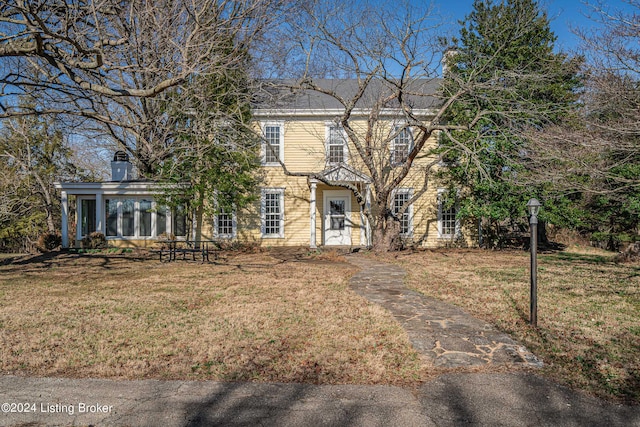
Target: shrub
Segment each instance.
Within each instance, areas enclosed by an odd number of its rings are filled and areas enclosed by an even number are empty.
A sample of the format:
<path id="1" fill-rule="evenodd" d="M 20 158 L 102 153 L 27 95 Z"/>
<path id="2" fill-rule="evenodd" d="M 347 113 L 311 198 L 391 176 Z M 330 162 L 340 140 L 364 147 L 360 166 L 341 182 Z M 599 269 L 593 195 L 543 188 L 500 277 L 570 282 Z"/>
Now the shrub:
<path id="1" fill-rule="evenodd" d="M 82 249 L 102 249 L 107 247 L 107 243 L 105 235 L 103 233 L 95 231 L 84 237 L 81 242 Z"/>
<path id="2" fill-rule="evenodd" d="M 36 244 L 36 247 L 40 252 L 45 253 L 55 249 L 61 246 L 61 235 L 57 232 L 45 232 L 40 235 Z"/>

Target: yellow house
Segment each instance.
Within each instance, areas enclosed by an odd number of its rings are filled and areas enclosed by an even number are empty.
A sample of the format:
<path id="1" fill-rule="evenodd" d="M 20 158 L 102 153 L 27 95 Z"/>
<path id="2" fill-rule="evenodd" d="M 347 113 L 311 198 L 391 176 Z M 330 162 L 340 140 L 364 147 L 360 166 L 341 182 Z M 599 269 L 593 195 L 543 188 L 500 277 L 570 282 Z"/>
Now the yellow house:
<path id="1" fill-rule="evenodd" d="M 345 132 L 335 121 L 345 109 L 333 97 L 309 90 L 255 106 L 253 116 L 263 141 L 261 155 L 263 180 L 258 203 L 240 212 L 220 213 L 202 222 L 202 227 L 189 229 L 184 213 L 157 205 L 154 196 L 162 189 L 157 183 L 133 181 L 131 167 L 124 153 L 118 154 L 112 163 L 112 181 L 96 183 L 57 183 L 62 195 L 63 217 L 62 229 L 63 246 L 79 245 L 82 238 L 94 230 L 103 233 L 111 245 L 147 247 L 169 234 L 188 240 L 213 240 L 234 239 L 266 246 L 332 246 L 365 247 L 371 245 L 371 227 L 365 214 L 372 196 L 372 181 Z M 406 209 L 399 222 L 401 237 L 411 244 L 432 247 L 459 242 L 472 246 L 474 238 L 470 234 L 465 235 L 456 218 L 456 206 L 443 203 L 444 190 L 432 184 L 423 191 L 427 166 L 434 161 L 435 156 L 424 156 L 416 159 L 408 175 L 392 193 L 390 209 L 397 213 L 408 200 L 420 193 L 420 197 Z M 379 119 L 378 131 L 383 133 L 379 156 L 389 163 L 389 173 L 393 174 L 394 160 L 404 158 L 412 147 L 414 135 L 410 127 L 400 126 L 397 110 L 390 108 L 385 110 Z M 366 132 L 368 111 L 365 100 L 362 107 L 354 109 L 352 116 L 353 127 L 358 132 Z M 414 113 L 427 118 L 434 113 L 435 98 L 425 97 L 414 108 Z M 327 80 L 320 83 L 348 92 L 355 90 L 355 80 Z M 77 198 L 75 236 L 69 236 L 69 196 Z M 359 203 L 352 188 L 364 196 L 363 202 Z M 427 146 L 432 149 L 438 142 L 432 137 Z"/>

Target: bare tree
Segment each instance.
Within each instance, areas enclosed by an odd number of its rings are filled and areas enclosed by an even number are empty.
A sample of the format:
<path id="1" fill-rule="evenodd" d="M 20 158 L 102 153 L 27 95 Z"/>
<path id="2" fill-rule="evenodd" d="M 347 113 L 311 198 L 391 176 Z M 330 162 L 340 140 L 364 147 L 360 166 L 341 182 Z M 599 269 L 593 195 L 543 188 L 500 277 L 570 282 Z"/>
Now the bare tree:
<path id="1" fill-rule="evenodd" d="M 277 14 L 278 0 L 166 0 L 149 2 L 141 0 L 35 1 L 10 0 L 0 5 L 0 95 L 18 95 L 39 99 L 44 108 L 32 109 L 16 104 L 12 96 L 0 96 L 0 118 L 33 113 L 61 113 L 85 116 L 97 122 L 96 134 L 111 139 L 133 155 L 143 176 L 152 176 L 160 163 L 169 155 L 167 144 L 171 141 L 174 124 L 168 112 L 168 104 L 177 100 L 178 96 L 195 76 L 222 75 L 245 60 L 247 51 L 269 21 Z"/>
<path id="2" fill-rule="evenodd" d="M 546 81 L 543 72 L 510 70 L 508 74 L 489 71 L 501 67 L 496 57 L 483 58 L 475 70 L 447 76 L 457 83 L 445 90 L 440 79 L 441 57 L 447 46 L 441 42 L 437 18 L 428 7 L 418 7 L 412 3 L 376 3 L 360 2 L 346 5 L 342 2 L 318 1 L 306 4 L 298 21 L 289 24 L 297 36 L 295 43 L 302 49 L 288 63 L 303 64 L 293 89 L 310 91 L 333 100 L 341 109 L 335 120 L 346 132 L 352 164 L 364 171 L 370 179 L 371 199 L 370 205 L 362 188 L 352 183 L 327 179 L 327 175 L 316 172 L 290 172 L 283 163 L 285 174 L 306 175 L 331 185 L 346 187 L 352 190 L 372 227 L 373 246 L 375 250 L 386 251 L 397 247 L 399 226 L 403 213 L 429 189 L 435 172 L 445 154 L 438 146 L 438 134 L 445 133 L 450 137 L 451 147 L 463 153 L 469 162 L 479 162 L 472 140 L 481 140 L 483 129 L 475 125 L 483 118 L 498 112 L 506 117 L 528 117 L 547 113 L 539 106 L 524 102 L 492 102 L 501 99 L 519 99 L 516 87 L 508 82 Z M 454 105 L 463 98 L 470 102 L 491 97 L 488 102 L 477 102 L 482 108 L 469 109 L 469 117 L 454 124 L 446 121 Z M 392 205 L 394 192 L 409 181 L 420 184 L 411 197 L 398 211 Z M 325 77 L 350 79 L 355 82 L 355 90 L 345 91 L 344 87 L 327 85 Z M 395 141 L 408 131 L 413 141 L 406 145 L 404 153 L 397 151 Z M 510 40 L 495 38 L 502 44 L 495 47 L 498 52 L 509 47 Z M 453 131 L 465 131 L 468 139 L 464 141 L 457 139 Z M 519 29 L 529 28 L 534 22 L 522 19 Z M 449 60 L 455 62 L 455 53 Z"/>
<path id="3" fill-rule="evenodd" d="M 70 151 L 65 136 L 52 117 L 16 117 L 5 120 L 0 131 L 0 191 L 0 238 L 5 242 L 20 242 L 22 248 L 30 249 L 30 244 L 43 232 L 53 233 L 57 230 L 56 223 L 59 219 L 59 198 L 52 183 L 59 179 L 72 179 L 77 177 L 75 168 L 70 162 Z"/>
<path id="4" fill-rule="evenodd" d="M 526 178 L 534 181 L 545 178 L 553 182 L 558 199 L 565 197 L 573 201 L 573 205 L 566 210 L 572 217 L 568 223 L 586 231 L 604 233 L 607 246 L 611 249 L 618 249 L 617 236 L 627 233 L 634 234 L 638 232 L 640 208 L 640 115 L 640 50 L 638 46 L 640 34 L 640 1 L 631 0 L 626 11 L 612 9 L 603 2 L 591 3 L 589 17 L 600 25 L 591 30 L 575 29 L 582 41 L 581 48 L 588 60 L 585 70 L 585 89 L 580 98 L 582 108 L 578 117 L 572 117 L 559 125 L 547 129 L 543 132 L 532 132 L 531 137 L 535 144 L 529 154 L 532 165 Z"/>
<path id="5" fill-rule="evenodd" d="M 589 61 L 585 69 L 585 90 L 581 97 L 582 111 L 580 116 L 543 132 L 535 132 L 536 150 L 532 154 L 532 158 L 543 172 L 551 176 L 568 191 L 574 190 L 605 194 L 640 186 L 640 181 L 635 177 L 617 173 L 622 166 L 637 164 L 640 154 L 640 50 L 637 45 L 640 38 L 640 19 L 637 13 L 640 9 L 640 2 L 633 0 L 628 2 L 630 6 L 636 8 L 636 13 L 610 10 L 603 2 L 592 4 L 590 18 L 601 25 L 590 31 L 575 29 L 582 41 L 582 49 Z M 574 176 L 586 176 L 590 179 L 570 179 Z M 598 185 L 605 182 L 617 184 L 604 186 Z"/>

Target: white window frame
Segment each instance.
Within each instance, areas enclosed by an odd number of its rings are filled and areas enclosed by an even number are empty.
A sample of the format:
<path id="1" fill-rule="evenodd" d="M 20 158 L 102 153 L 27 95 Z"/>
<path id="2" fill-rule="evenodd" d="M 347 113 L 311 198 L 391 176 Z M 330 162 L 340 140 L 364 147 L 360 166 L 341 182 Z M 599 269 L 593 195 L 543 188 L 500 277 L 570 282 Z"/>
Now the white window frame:
<path id="1" fill-rule="evenodd" d="M 262 166 L 280 166 L 280 162 L 285 162 L 284 161 L 284 121 L 266 121 L 261 123 L 261 128 L 263 139 L 261 146 L 261 160 Z M 270 149 L 267 143 L 266 136 L 266 129 L 269 127 L 275 127 L 279 128 L 279 141 L 278 152 L 280 161 L 267 162 L 267 155 Z"/>
<path id="2" fill-rule="evenodd" d="M 284 194 L 284 188 L 263 188 L 261 192 L 261 207 L 260 211 L 261 215 L 261 234 L 263 238 L 284 238 L 284 221 L 285 217 Z M 277 194 L 279 198 L 280 211 L 279 228 L 279 232 L 267 234 L 266 231 L 266 194 Z"/>
<path id="3" fill-rule="evenodd" d="M 151 196 L 135 196 L 117 195 L 115 196 L 105 195 L 103 208 L 104 212 L 103 231 L 107 240 L 154 240 L 158 238 L 157 229 L 157 213 L 159 208 L 165 208 L 166 234 L 168 235 L 173 234 L 173 210 L 163 205 L 159 205 L 157 201 Z M 122 205 L 124 200 L 134 200 L 134 206 L 133 214 L 134 222 L 134 235 L 123 236 L 123 212 Z M 144 200 L 151 201 L 151 236 L 141 236 L 141 219 L 140 202 Z M 107 201 L 116 203 L 116 235 L 111 235 L 107 236 L 108 216 L 106 211 L 107 205 Z M 176 236 L 177 239 L 186 239 L 186 236 Z M 185 229 L 187 235 L 189 231 Z"/>
<path id="4" fill-rule="evenodd" d="M 345 131 L 343 127 L 333 122 L 325 122 L 325 156 L 327 165 L 331 165 L 348 164 L 348 155 L 347 136 Z M 330 150 L 331 146 L 337 146 L 341 144 L 333 144 L 331 137 L 331 130 L 333 129 L 339 130 L 342 135 L 342 139 L 343 159 L 341 162 L 337 162 L 331 161 L 330 154 Z"/>
<path id="5" fill-rule="evenodd" d="M 407 196 L 407 201 L 411 200 L 413 196 L 413 188 L 396 188 L 392 193 L 391 208 L 395 215 L 397 214 L 396 209 L 396 197 L 401 194 Z M 414 203 L 411 203 L 406 209 L 404 214 L 407 215 L 408 228 L 407 232 L 400 232 L 400 236 L 405 237 L 412 237 L 414 232 L 413 223 L 413 211 Z"/>
<path id="6" fill-rule="evenodd" d="M 445 221 L 444 216 L 442 199 L 444 194 L 448 193 L 448 189 L 440 188 L 437 192 L 437 204 L 438 214 L 437 218 L 438 230 L 438 238 L 443 239 L 453 239 L 459 237 L 460 233 L 460 223 L 457 217 L 458 211 L 458 206 L 457 199 L 455 204 L 453 205 L 455 210 L 455 218 L 454 233 L 444 233 L 444 223 Z"/>
<path id="7" fill-rule="evenodd" d="M 237 236 L 237 219 L 235 205 L 233 207 L 230 213 L 224 212 L 219 207 L 217 200 L 215 202 L 216 213 L 214 215 L 214 237 L 221 239 L 235 239 Z M 232 229 L 232 233 L 219 233 L 219 225 L 220 215 L 231 215 Z"/>
<path id="8" fill-rule="evenodd" d="M 82 202 L 86 200 L 90 200 L 96 202 L 96 196 L 77 196 L 76 201 L 76 214 L 77 218 L 76 225 L 76 239 L 80 240 L 83 238 L 96 231 L 95 229 L 89 231 L 85 234 L 82 233 L 82 226 L 83 228 L 82 220 L 86 214 L 82 207 Z M 97 210 L 97 204 L 96 205 Z M 95 217 L 94 220 L 95 223 Z"/>
<path id="9" fill-rule="evenodd" d="M 413 130 L 409 127 L 405 125 L 399 124 L 395 124 L 393 127 L 393 134 L 396 134 L 394 138 L 391 140 L 390 147 L 390 162 L 392 166 L 398 166 L 403 164 L 406 159 L 413 148 L 414 143 L 414 139 Z M 400 161 L 396 160 L 396 146 L 400 146 L 398 145 L 407 146 L 407 156 Z M 407 143 L 399 144 L 397 143 L 399 138 L 405 133 L 403 132 L 408 132 L 409 137 L 409 141 Z"/>

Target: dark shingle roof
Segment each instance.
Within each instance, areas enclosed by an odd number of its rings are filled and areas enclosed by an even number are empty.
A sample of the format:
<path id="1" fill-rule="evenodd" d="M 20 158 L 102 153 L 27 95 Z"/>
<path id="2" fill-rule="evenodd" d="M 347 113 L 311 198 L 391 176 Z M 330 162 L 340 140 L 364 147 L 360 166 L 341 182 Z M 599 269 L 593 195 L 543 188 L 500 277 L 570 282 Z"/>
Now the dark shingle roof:
<path id="1" fill-rule="evenodd" d="M 255 109 L 312 110 L 330 110 L 343 109 L 344 107 L 335 97 L 312 89 L 299 89 L 300 86 L 305 87 L 305 85 L 293 80 L 266 81 L 260 95 L 256 99 L 254 105 Z M 437 96 L 441 83 L 440 79 L 427 79 L 408 82 L 403 93 L 406 103 L 414 109 L 427 109 L 436 107 L 441 101 Z M 319 79 L 312 82 L 316 85 L 333 92 L 348 102 L 358 93 L 358 81 L 354 79 Z M 373 80 L 369 84 L 364 94 L 357 102 L 356 108 L 368 109 L 382 96 L 387 96 L 392 93 L 394 89 L 391 83 L 383 80 Z M 397 108 L 399 104 L 397 98 L 384 107 L 389 108 Z"/>

